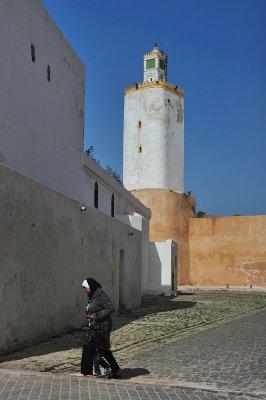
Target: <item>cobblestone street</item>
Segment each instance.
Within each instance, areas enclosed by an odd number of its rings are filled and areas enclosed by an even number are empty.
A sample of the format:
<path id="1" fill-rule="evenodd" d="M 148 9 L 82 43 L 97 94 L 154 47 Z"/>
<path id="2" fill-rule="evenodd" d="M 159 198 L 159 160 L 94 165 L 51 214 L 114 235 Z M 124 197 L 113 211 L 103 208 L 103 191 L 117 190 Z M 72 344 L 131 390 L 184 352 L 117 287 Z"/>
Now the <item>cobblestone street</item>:
<path id="1" fill-rule="evenodd" d="M 162 346 L 155 351 L 149 351 L 137 356 L 125 366 L 130 368 L 137 367 L 149 370 L 149 375 L 144 375 L 134 380 L 142 383 L 154 381 L 176 385 L 207 388 L 213 390 L 230 390 L 253 393 L 266 394 L 265 370 L 266 362 L 265 340 L 266 322 L 266 311 L 260 312 L 188 337 L 173 343 Z"/>
<path id="2" fill-rule="evenodd" d="M 47 374 L 6 371 L 2 370 L 0 373 L 0 400 L 101 400 L 187 400 L 191 399 L 202 400 L 235 400 L 239 399 L 244 400 L 248 399 L 263 398 L 254 395 L 234 393 L 227 393 L 220 391 L 201 390 L 197 388 L 175 387 L 160 385 L 122 384 L 119 382 L 105 382 L 101 380 L 91 380 L 83 378 L 77 378 L 65 376 L 55 376 L 51 374 Z"/>
<path id="3" fill-rule="evenodd" d="M 14 353 L 2 359 L 0 374 L 0 400 L 31 400 L 126 399 L 185 399 L 234 399 L 265 398 L 266 389 L 263 385 L 264 337 L 266 311 L 262 309 L 265 304 L 265 293 L 225 292 L 198 292 L 184 293 L 176 298 L 148 297 L 144 299 L 143 307 L 130 314 L 115 319 L 115 329 L 112 336 L 112 345 L 123 370 L 122 380 L 108 381 L 101 379 L 80 377 L 79 372 L 80 348 L 79 341 L 82 334 L 82 329 L 72 333 Z"/>

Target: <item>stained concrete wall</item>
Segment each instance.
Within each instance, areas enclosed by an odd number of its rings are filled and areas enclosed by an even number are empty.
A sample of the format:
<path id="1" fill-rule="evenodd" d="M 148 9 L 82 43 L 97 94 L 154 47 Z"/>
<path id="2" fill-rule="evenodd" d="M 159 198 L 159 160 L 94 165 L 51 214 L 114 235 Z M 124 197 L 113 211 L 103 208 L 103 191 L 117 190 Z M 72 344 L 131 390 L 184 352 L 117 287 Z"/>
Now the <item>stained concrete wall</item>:
<path id="1" fill-rule="evenodd" d="M 178 270 L 177 283 L 178 285 L 189 284 L 190 280 L 190 274 L 189 269 L 190 265 L 189 260 L 189 218 L 195 216 L 195 199 L 173 191 L 160 189 L 144 189 L 142 190 L 135 190 L 131 192 L 147 207 L 151 209 L 151 217 L 149 229 L 149 237 L 151 242 L 159 242 L 171 239 L 177 243 L 178 247 Z"/>
<path id="2" fill-rule="evenodd" d="M 259 216 L 245 216 L 223 217 L 201 218 L 189 218 L 189 225 L 190 265 L 190 275 L 191 283 L 197 285 L 227 285 L 238 286 L 250 284 L 261 286 L 266 285 L 266 216 L 263 215 Z"/>
<path id="3" fill-rule="evenodd" d="M 101 282 L 117 308 L 119 303 L 119 260 L 120 250 L 124 249 L 125 303 L 126 308 L 132 308 L 140 305 L 141 272 L 141 232 L 90 207 L 84 212 L 80 211 L 79 203 L 24 176 L 0 164 L 0 271 L 1 275 L 0 286 L 0 319 L 0 352 L 9 351 L 36 340 L 58 334 L 67 329 L 77 327 L 84 322 L 84 307 L 86 300 L 79 284 L 85 277 L 92 276 Z"/>

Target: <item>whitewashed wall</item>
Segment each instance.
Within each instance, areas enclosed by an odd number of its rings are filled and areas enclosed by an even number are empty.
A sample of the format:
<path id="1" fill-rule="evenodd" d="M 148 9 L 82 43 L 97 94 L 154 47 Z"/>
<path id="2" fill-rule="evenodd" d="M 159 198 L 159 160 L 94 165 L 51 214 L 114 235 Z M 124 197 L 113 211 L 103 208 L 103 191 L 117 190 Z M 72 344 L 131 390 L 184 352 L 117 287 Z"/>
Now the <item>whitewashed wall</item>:
<path id="1" fill-rule="evenodd" d="M 174 290 L 176 290 L 176 284 L 177 268 L 175 264 L 175 260 L 177 260 L 177 246 L 175 242 L 170 239 L 163 242 L 150 242 L 149 249 L 149 262 L 148 285 L 148 293 L 156 294 L 163 293 L 169 296 L 172 292 L 172 273 L 174 273 L 174 279 L 175 285 Z"/>
<path id="2" fill-rule="evenodd" d="M 136 214 L 134 215 L 117 215 L 117 219 L 138 230 L 142 232 L 142 266 L 141 289 L 141 294 L 148 294 L 148 284 L 149 276 L 148 278 L 149 270 L 149 220 L 145 219 L 140 215 Z M 132 233 L 133 236 L 133 232 Z"/>
<path id="3" fill-rule="evenodd" d="M 46 185 L 62 192 L 71 197 L 75 197 L 80 192 L 82 184 L 86 182 L 79 172 L 81 156 L 83 149 L 84 101 L 84 66 L 53 21 L 39 0 L 0 0 L 0 46 L 1 50 L 0 65 L 0 161 L 10 167 L 21 172 Z M 31 52 L 31 43 L 35 46 L 36 61 L 32 63 Z M 47 68 L 49 64 L 51 72 L 51 82 L 47 81 Z"/>
<path id="4" fill-rule="evenodd" d="M 30 177 L 39 182 L 87 205 L 94 207 L 94 185 L 97 180 L 99 187 L 99 210 L 111 216 L 111 198 L 113 193 L 115 198 L 115 214 L 132 214 L 136 211 L 147 218 L 149 211 L 101 168 L 83 152 L 85 67 L 80 60 L 43 6 L 40 0 L 0 0 L 0 46 L 1 50 L 0 65 L 0 162 Z M 31 52 L 31 43 L 35 46 L 36 60 L 32 63 Z M 51 68 L 51 82 L 47 81 L 47 65 Z"/>
<path id="5" fill-rule="evenodd" d="M 134 215 L 135 212 L 139 214 L 148 221 L 150 220 L 151 214 L 150 210 L 145 206 L 119 183 L 96 162 L 84 153 L 82 160 L 82 171 L 86 176 L 88 183 L 88 189 L 89 197 L 88 204 L 94 207 L 94 192 L 95 182 L 98 182 L 99 192 L 99 210 L 111 216 L 111 199 L 113 193 L 115 202 L 115 218 L 120 215 Z"/>
<path id="6" fill-rule="evenodd" d="M 68 329 L 72 329 L 86 323 L 84 309 L 87 300 L 81 288 L 81 282 L 87 277 L 93 277 L 101 282 L 104 288 L 111 298 L 117 310 L 119 305 L 120 271 L 119 265 L 120 251 L 124 251 L 124 306 L 129 309 L 140 306 L 141 296 L 141 282 L 142 234 L 137 230 L 90 207 L 81 212 L 79 203 L 23 175 L 0 164 L 0 291 L 1 295 L 0 308 L 0 353 L 9 351 L 49 336 L 57 335 Z"/>

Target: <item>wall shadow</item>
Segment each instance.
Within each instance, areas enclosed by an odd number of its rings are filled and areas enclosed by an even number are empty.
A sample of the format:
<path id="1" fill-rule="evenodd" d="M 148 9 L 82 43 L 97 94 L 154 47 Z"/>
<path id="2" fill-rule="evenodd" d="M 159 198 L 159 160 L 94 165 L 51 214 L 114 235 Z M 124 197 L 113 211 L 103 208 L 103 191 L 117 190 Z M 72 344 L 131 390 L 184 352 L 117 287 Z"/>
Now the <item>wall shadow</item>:
<path id="1" fill-rule="evenodd" d="M 6 355 L 2 355 L 0 358 L 0 369 L 2 362 L 9 361 L 19 360 L 31 357 L 35 357 L 47 354 L 74 349 L 78 349 L 82 347 L 82 338 L 86 331 L 86 326 L 79 327 L 81 328 L 71 330 L 64 334 L 41 340 L 37 343 L 33 343 L 20 349 Z M 134 310 L 120 309 L 119 314 L 115 314 L 113 317 L 113 332 L 122 327 L 145 316 L 153 314 L 159 314 L 163 312 L 171 311 L 181 309 L 187 309 L 193 307 L 197 304 L 196 301 L 184 301 L 180 298 L 175 296 L 143 296 L 141 307 Z"/>

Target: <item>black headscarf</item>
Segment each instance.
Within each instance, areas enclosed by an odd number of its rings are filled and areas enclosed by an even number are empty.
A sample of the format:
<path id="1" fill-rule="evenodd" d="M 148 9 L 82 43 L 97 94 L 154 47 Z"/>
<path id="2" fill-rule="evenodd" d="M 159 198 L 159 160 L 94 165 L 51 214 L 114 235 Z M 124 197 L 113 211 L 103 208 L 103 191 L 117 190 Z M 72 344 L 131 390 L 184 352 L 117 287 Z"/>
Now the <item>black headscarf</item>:
<path id="1" fill-rule="evenodd" d="M 101 288 L 101 287 L 100 283 L 95 280 L 96 279 L 90 278 L 86 278 L 87 281 L 90 288 L 89 298 L 90 297 L 92 297 L 95 291 L 99 288 Z"/>

